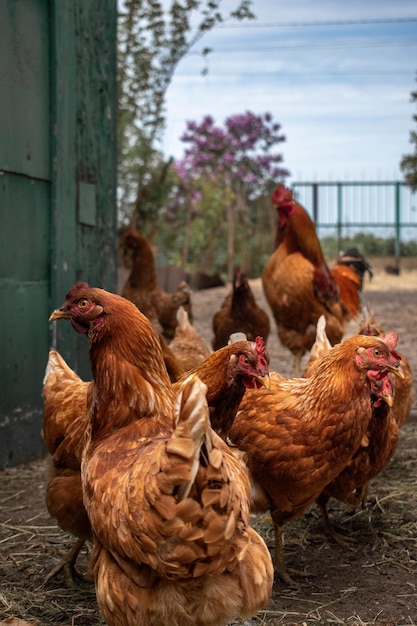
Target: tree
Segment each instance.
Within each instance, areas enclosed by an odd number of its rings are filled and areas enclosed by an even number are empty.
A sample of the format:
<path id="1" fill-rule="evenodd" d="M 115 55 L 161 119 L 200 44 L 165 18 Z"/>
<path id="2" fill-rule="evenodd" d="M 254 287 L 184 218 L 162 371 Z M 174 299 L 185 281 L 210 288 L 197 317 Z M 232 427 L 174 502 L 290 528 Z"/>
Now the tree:
<path id="1" fill-rule="evenodd" d="M 412 154 L 403 156 L 399 166 L 404 173 L 404 179 L 406 184 L 410 187 L 412 191 L 417 191 L 417 132 L 411 130 L 410 135 L 410 143 L 414 144 L 414 153 Z M 411 92 L 411 101 L 417 103 L 417 91 L 413 91 L 415 92 Z M 414 122 L 417 122 L 417 115 L 413 115 Z"/>
<path id="2" fill-rule="evenodd" d="M 119 165 L 118 171 L 119 185 L 119 204 L 121 219 L 142 227 L 149 219 L 165 194 L 164 183 L 169 169 L 157 147 L 157 143 L 163 133 L 165 121 L 165 101 L 166 93 L 178 64 L 187 52 L 209 31 L 225 19 L 220 10 L 221 0 L 171 0 L 167 10 L 163 9 L 169 4 L 166 0 L 124 0 L 119 17 L 118 50 L 118 102 L 119 106 L 118 135 Z M 236 9 L 228 14 L 228 18 L 240 20 L 255 18 L 250 10 L 251 0 L 240 0 Z M 210 50 L 205 48 L 202 55 L 208 55 Z"/>
<path id="3" fill-rule="evenodd" d="M 238 224 L 242 225 L 246 232 L 245 240 L 252 229 L 251 208 L 254 204 L 255 199 L 264 193 L 269 193 L 271 187 L 288 175 L 288 171 L 281 166 L 282 155 L 272 151 L 275 145 L 286 140 L 280 132 L 280 125 L 274 122 L 270 113 L 259 115 L 250 112 L 229 116 L 224 123 L 224 127 L 216 126 L 214 120 L 211 116 L 204 117 L 201 123 L 188 120 L 186 131 L 180 139 L 189 146 L 185 150 L 184 158 L 175 164 L 180 181 L 175 190 L 175 198 L 173 203 L 177 210 L 174 214 L 185 210 L 188 217 L 187 228 L 189 230 L 192 215 L 198 216 L 202 209 L 201 194 L 194 193 L 202 187 L 203 181 L 211 181 L 218 194 L 222 196 L 221 212 L 217 212 L 219 223 L 227 224 L 227 278 L 232 279 L 235 260 L 236 230 Z"/>

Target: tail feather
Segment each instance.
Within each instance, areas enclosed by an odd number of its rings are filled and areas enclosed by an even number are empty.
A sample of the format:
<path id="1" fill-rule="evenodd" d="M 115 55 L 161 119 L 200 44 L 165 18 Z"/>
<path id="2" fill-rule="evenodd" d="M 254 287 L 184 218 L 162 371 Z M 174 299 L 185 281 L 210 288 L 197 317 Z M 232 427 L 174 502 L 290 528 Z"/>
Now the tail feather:
<path id="1" fill-rule="evenodd" d="M 326 333 L 326 317 L 322 314 L 317 321 L 315 341 L 310 351 L 310 355 L 302 374 L 303 377 L 309 377 L 314 371 L 319 361 L 332 347 Z"/>
<path id="2" fill-rule="evenodd" d="M 180 499 L 186 498 L 189 494 L 198 471 L 200 464 L 201 453 L 207 460 L 212 450 L 211 429 L 206 395 L 207 386 L 194 374 L 186 378 L 182 384 L 177 399 L 178 421 L 174 432 L 167 444 L 167 452 L 178 455 L 188 461 L 192 461 L 189 467 L 190 477 L 178 488 L 178 495 Z"/>
<path id="3" fill-rule="evenodd" d="M 206 394 L 207 387 L 194 373 L 182 382 L 177 396 L 176 423 L 172 432 L 157 437 L 144 446 L 140 446 L 134 461 L 120 477 L 112 509 L 114 517 L 109 523 L 109 530 L 103 529 L 103 536 L 114 538 L 113 528 L 117 528 L 116 543 L 112 551 L 120 566 L 127 571 L 133 561 L 147 564 L 161 577 L 172 580 L 218 574 L 235 567 L 242 558 L 248 543 L 247 530 L 249 522 L 249 483 L 241 465 L 232 457 L 224 441 L 211 429 Z M 88 508 L 93 519 L 96 514 L 97 505 Z"/>
<path id="4" fill-rule="evenodd" d="M 188 314 L 183 305 L 180 305 L 178 309 L 176 314 L 177 322 L 178 323 L 177 327 L 180 331 L 184 331 L 192 326 L 189 320 L 189 318 Z"/>
<path id="5" fill-rule="evenodd" d="M 54 374 L 62 380 L 66 379 L 74 381 L 81 382 L 80 378 L 68 365 L 59 353 L 55 350 L 50 350 L 46 367 L 43 381 L 43 385 L 46 384 L 51 374 Z"/>
<path id="6" fill-rule="evenodd" d="M 371 281 L 373 274 L 371 267 L 363 255 L 355 248 L 351 248 L 343 252 L 341 252 L 336 262 L 341 265 L 346 265 L 352 267 L 352 268 L 360 279 L 360 288 L 362 291 L 363 285 L 363 280 L 365 273 L 368 273 Z"/>

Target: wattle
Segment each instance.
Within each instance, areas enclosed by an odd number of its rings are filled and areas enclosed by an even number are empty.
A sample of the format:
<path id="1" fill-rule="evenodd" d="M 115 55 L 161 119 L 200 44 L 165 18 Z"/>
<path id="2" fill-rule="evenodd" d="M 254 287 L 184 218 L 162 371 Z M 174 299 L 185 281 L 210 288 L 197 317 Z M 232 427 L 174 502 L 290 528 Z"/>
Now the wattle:
<path id="1" fill-rule="evenodd" d="M 258 389 L 262 387 L 262 384 L 258 381 L 250 377 L 244 377 L 242 380 L 244 387 L 248 389 Z"/>
<path id="2" fill-rule="evenodd" d="M 79 333 L 83 334 L 87 334 L 89 330 L 89 325 L 85 325 L 80 323 L 73 319 L 71 319 L 71 324 L 74 329 Z"/>

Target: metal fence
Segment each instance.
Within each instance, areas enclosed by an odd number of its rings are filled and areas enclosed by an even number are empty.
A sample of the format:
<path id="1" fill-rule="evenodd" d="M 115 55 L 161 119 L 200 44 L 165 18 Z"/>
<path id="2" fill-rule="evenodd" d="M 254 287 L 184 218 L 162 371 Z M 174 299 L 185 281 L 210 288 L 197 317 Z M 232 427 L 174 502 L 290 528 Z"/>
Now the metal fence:
<path id="1" fill-rule="evenodd" d="M 375 236 L 387 239 L 392 237 L 395 241 L 395 256 L 400 257 L 401 242 L 410 241 L 417 241 L 417 193 L 413 193 L 403 182 L 396 181 L 386 182 L 361 182 L 294 182 L 292 186 L 295 198 L 303 205 L 315 222 L 320 237 L 333 236 L 339 240 L 351 237 L 358 233 L 371 233 Z"/>

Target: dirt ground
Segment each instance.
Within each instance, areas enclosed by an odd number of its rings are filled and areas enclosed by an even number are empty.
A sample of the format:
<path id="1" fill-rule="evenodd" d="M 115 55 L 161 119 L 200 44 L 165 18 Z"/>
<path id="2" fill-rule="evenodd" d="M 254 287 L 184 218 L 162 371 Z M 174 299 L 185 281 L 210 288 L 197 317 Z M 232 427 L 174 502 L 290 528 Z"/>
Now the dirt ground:
<path id="1" fill-rule="evenodd" d="M 305 570 L 309 577 L 300 580 L 298 589 L 287 589 L 278 579 L 275 583 L 271 600 L 267 608 L 252 619 L 244 622 L 245 626 L 266 625 L 309 626 L 323 624 L 406 626 L 417 623 L 417 381 L 415 377 L 413 406 L 409 419 L 402 429 L 396 454 L 390 463 L 371 485 L 366 509 L 354 511 L 334 501 L 330 503 L 329 509 L 335 528 L 352 539 L 344 545 L 335 544 L 325 536 L 319 511 L 313 506 L 305 515 L 285 526 L 286 559 L 288 565 Z M 44 497 L 48 460 L 43 460 L 0 472 L 0 623 L 13 615 L 34 625 L 95 626 L 103 624 L 98 613 L 92 584 L 81 581 L 72 589 L 67 588 L 62 574 L 45 585 L 43 579 L 60 558 L 60 552 L 70 547 L 73 540 L 58 529 L 46 511 Z M 409 360 L 414 372 L 417 372 L 417 271 L 402 271 L 399 277 L 379 271 L 371 282 L 366 281 L 362 300 L 376 315 L 378 323 L 386 330 L 395 330 L 400 336 L 398 348 Z M 194 293 L 195 325 L 208 343 L 211 339 L 211 320 L 230 288 L 223 287 Z M 293 358 L 279 345 L 274 328 L 267 344 L 271 355 L 271 368 L 290 376 Z M 272 549 L 273 538 L 268 516 L 259 516 L 252 521 Z M 262 294 L 260 280 L 251 282 L 257 301 L 268 310 Z M 88 554 L 85 550 L 78 561 L 79 569 L 85 572 Z M 357 325 L 352 323 L 350 331 L 354 331 Z"/>

